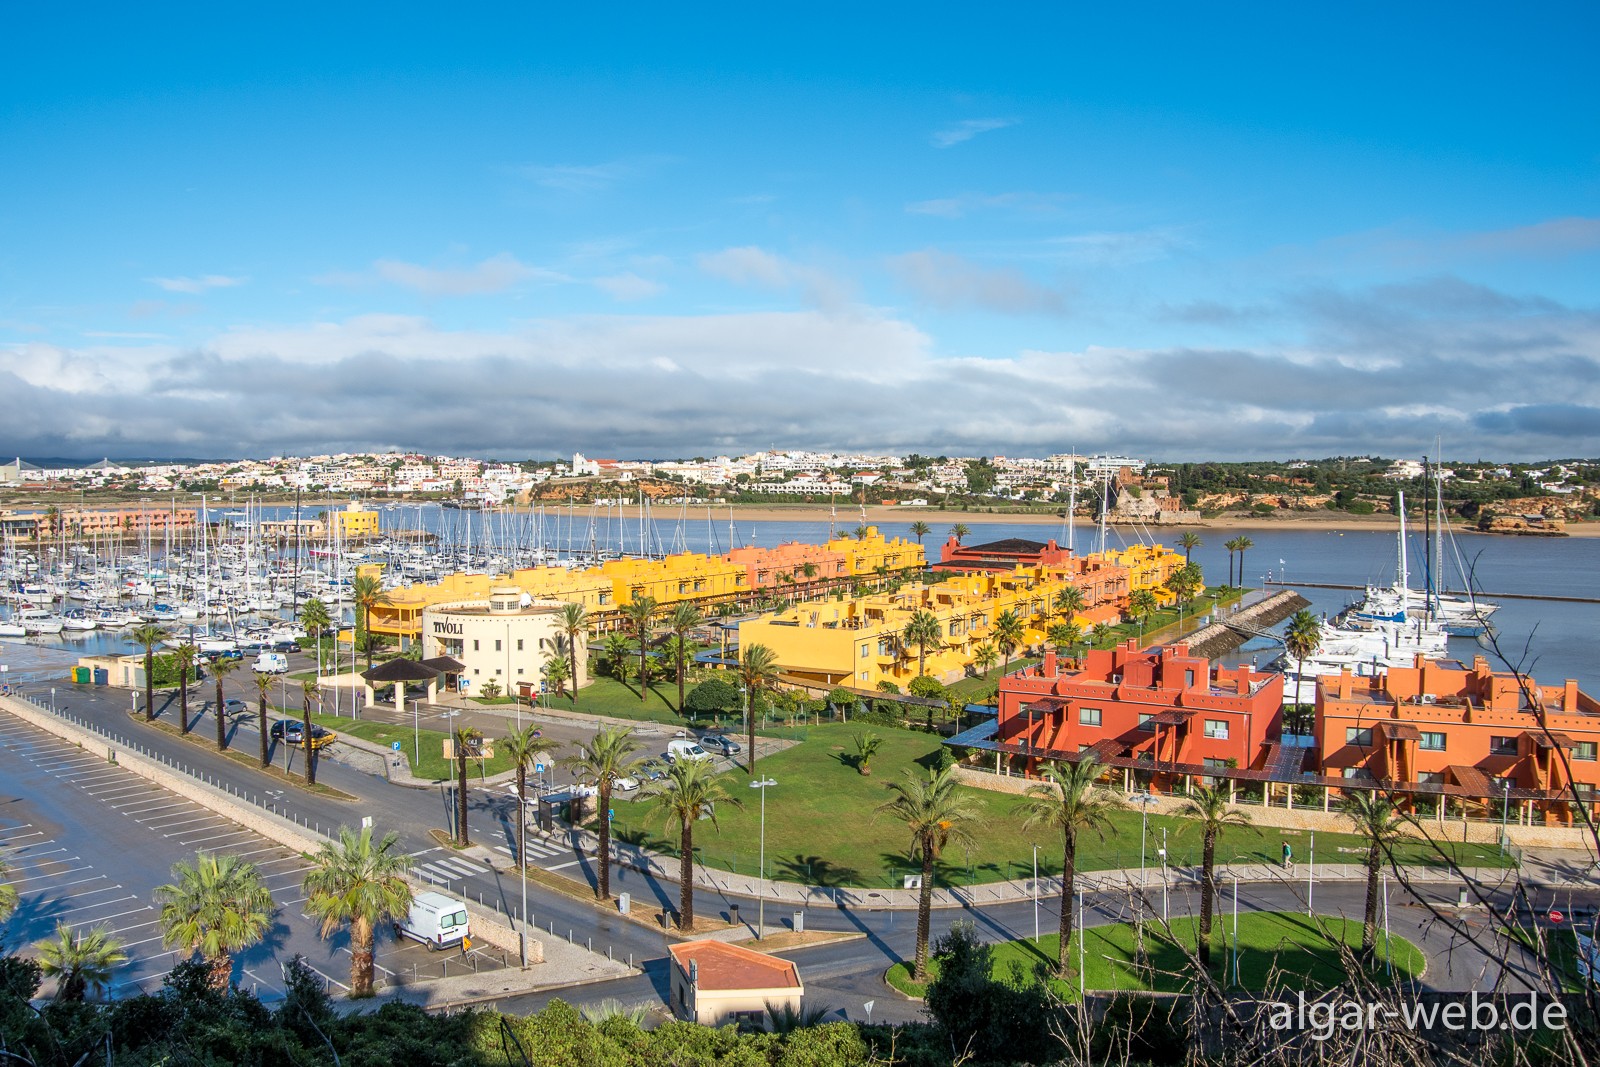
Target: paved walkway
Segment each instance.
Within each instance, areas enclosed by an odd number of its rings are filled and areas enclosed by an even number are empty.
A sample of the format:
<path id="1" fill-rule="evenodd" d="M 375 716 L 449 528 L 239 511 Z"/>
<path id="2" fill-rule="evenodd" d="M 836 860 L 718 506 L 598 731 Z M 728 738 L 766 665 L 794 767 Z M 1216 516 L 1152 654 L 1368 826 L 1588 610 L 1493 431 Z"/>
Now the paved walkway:
<path id="1" fill-rule="evenodd" d="M 374 998 L 362 1001 L 341 1001 L 352 1010 L 362 1010 L 369 1004 L 374 1009 L 389 1001 L 413 1004 L 432 1011 L 473 1004 L 486 1003 L 560 987 L 568 987 L 608 981 L 638 973 L 639 969 L 619 960 L 614 961 L 567 943 L 559 938 L 539 934 L 546 960 L 524 970 L 515 965 L 474 973 L 382 987 Z"/>
<path id="2" fill-rule="evenodd" d="M 776 908 L 830 905 L 860 909 L 916 909 L 921 891 L 902 888 L 816 887 L 734 873 L 697 864 L 693 876 L 697 887 L 727 896 L 764 899 Z M 1219 864 L 1215 873 L 1219 882 L 1274 883 L 1304 886 L 1327 881 L 1362 881 L 1368 876 L 1363 864 L 1339 863 L 1296 864 L 1290 871 L 1273 864 Z M 996 882 L 956 888 L 934 888 L 931 905 L 936 908 L 963 908 L 1022 902 L 1059 894 L 1061 881 L 1057 876 Z M 1202 876 L 1200 867 L 1163 868 L 1155 865 L 1144 869 L 1121 869 L 1079 872 L 1076 882 L 1088 892 L 1159 892 L 1164 884 L 1174 890 L 1197 886 Z M 1544 850 L 1533 860 L 1525 853 L 1521 877 L 1526 885 L 1548 888 L 1596 888 L 1600 881 L 1586 855 L 1572 850 Z M 677 884 L 679 859 L 613 840 L 613 852 L 623 868 L 641 873 L 650 879 Z M 1509 868 L 1462 868 L 1466 878 L 1488 888 L 1506 885 L 1519 874 Z M 1445 868 L 1403 867 L 1406 880 L 1419 883 L 1460 884 L 1461 877 Z M 596 855 L 599 841 L 594 833 L 585 829 L 570 835 L 578 848 L 588 855 Z M 629 888 L 614 882 L 613 890 Z"/>

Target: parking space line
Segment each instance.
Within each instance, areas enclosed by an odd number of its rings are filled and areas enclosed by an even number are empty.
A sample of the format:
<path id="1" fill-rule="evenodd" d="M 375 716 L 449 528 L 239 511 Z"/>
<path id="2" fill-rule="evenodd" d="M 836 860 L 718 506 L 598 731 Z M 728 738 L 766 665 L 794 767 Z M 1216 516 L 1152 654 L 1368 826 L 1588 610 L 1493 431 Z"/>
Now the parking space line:
<path id="1" fill-rule="evenodd" d="M 68 848 L 60 847 L 44 852 L 31 852 L 27 850 L 36 846 L 24 846 L 13 853 L 12 861 L 15 865 L 19 861 L 25 864 L 35 863 L 44 857 L 67 852 Z M 52 844 L 53 840 L 37 843 L 41 845 Z"/>
<path id="2" fill-rule="evenodd" d="M 162 827 L 181 827 L 193 824 L 218 821 L 219 817 L 212 813 L 174 820 L 162 820 Z M 168 838 L 179 836 L 192 831 L 184 830 L 174 830 L 163 835 Z M 151 820 L 135 820 L 142 824 L 156 820 Z"/>
<path id="3" fill-rule="evenodd" d="M 77 893 L 63 895 L 60 899 L 73 900 L 102 893 L 120 890 L 124 888 L 120 883 L 114 883 L 97 889 L 87 890 Z M 98 904 L 84 905 L 85 908 L 99 907 L 106 903 L 113 903 L 118 900 L 127 898 L 114 898 L 110 901 L 105 901 Z"/>
<path id="4" fill-rule="evenodd" d="M 40 769 L 53 774 L 58 768 L 76 766 L 86 763 L 97 763 L 106 764 L 107 762 L 104 757 L 86 756 L 61 760 L 51 764 L 41 763 L 36 764 Z"/>
<path id="5" fill-rule="evenodd" d="M 141 903 L 139 907 L 130 909 L 110 915 L 100 917 L 94 920 L 96 924 L 109 922 L 114 919 L 127 915 L 147 913 L 153 910 L 148 904 Z M 140 900 L 136 895 L 131 895 L 109 903 L 125 903 L 129 901 Z M 82 909 L 82 911 L 89 911 L 95 908 L 106 906 L 106 903 Z"/>
<path id="6" fill-rule="evenodd" d="M 156 791 L 141 798 L 123 803 L 112 803 L 108 806 L 127 815 L 133 815 L 143 811 L 168 809 L 194 806 L 191 802 L 179 799 L 173 799 L 171 794 L 163 791 Z M 158 800 L 158 804 L 147 804 L 151 800 Z"/>
<path id="7" fill-rule="evenodd" d="M 93 869 L 90 864 L 85 866 L 51 874 L 43 874 L 27 877 L 11 879 L 10 885 L 17 886 L 25 882 L 49 878 L 58 878 L 65 874 L 70 874 Z M 80 884 L 85 881 L 89 881 L 94 879 L 85 879 L 74 882 L 63 883 L 62 888 L 75 884 Z M 96 878 L 104 878 L 104 875 L 97 875 Z"/>
<path id="8" fill-rule="evenodd" d="M 253 836 L 251 831 L 237 829 L 209 837 L 192 840 L 186 840 L 181 842 L 187 846 L 192 847 L 206 842 L 228 838 L 247 837 Z"/>

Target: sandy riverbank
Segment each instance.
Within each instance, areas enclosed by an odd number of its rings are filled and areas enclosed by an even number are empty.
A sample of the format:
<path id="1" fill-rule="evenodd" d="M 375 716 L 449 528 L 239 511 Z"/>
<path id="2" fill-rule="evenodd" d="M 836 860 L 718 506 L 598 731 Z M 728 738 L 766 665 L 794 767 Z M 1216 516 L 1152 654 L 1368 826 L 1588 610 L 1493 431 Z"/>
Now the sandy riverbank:
<path id="1" fill-rule="evenodd" d="M 1391 515 L 1360 516 L 1329 513 L 1325 516 L 1312 512 L 1272 516 L 1222 516 L 1203 519 L 1193 524 L 1145 527 L 1159 540 L 1172 538 L 1184 530 L 1251 531 L 1269 530 L 1346 531 L 1391 531 L 1395 524 Z M 950 527 L 960 522 L 974 528 L 981 524 L 999 524 L 1059 527 L 1064 520 L 1057 514 L 1013 514 L 912 507 L 869 505 L 864 509 L 866 525 L 925 522 L 933 529 L 925 540 L 944 538 Z M 733 505 L 733 521 L 830 522 L 830 511 L 826 505 Z M 863 521 L 860 505 L 839 506 L 832 519 L 840 532 L 850 532 Z M 1600 523 L 1568 524 L 1567 532 L 1574 537 L 1600 537 Z M 1478 535 L 1476 529 L 1458 524 L 1454 533 Z M 1093 525 L 1092 519 L 1080 516 L 1077 527 L 1082 531 Z M 729 508 L 725 505 L 713 510 L 713 517 L 725 519 Z"/>

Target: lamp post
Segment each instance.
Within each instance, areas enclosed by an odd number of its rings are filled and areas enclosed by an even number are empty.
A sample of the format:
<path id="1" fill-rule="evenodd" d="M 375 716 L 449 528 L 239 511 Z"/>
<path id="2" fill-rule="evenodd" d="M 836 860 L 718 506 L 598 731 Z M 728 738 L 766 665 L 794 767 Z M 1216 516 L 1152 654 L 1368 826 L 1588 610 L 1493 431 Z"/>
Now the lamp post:
<path id="1" fill-rule="evenodd" d="M 1502 831 L 1500 843 L 1500 855 L 1504 856 L 1507 850 L 1508 838 L 1509 793 L 1512 782 L 1508 777 L 1502 779 L 1503 797 Z"/>
<path id="2" fill-rule="evenodd" d="M 1315 878 L 1315 833 L 1311 830 L 1308 855 L 1308 894 L 1307 898 L 1308 912 L 1308 918 L 1312 917 L 1312 912 Z"/>
<path id="3" fill-rule="evenodd" d="M 765 778 L 749 783 L 749 787 L 760 790 L 760 809 L 759 856 L 758 879 L 763 883 L 765 879 L 765 795 L 767 788 L 777 784 L 775 780 L 770 778 Z M 758 920 L 756 934 L 758 940 L 763 939 L 765 890 L 764 885 L 758 884 Z"/>
<path id="4" fill-rule="evenodd" d="M 1033 843 L 1033 878 L 1032 885 L 1034 932 L 1034 940 L 1037 945 L 1039 938 L 1038 885 L 1038 845 Z"/>
<path id="5" fill-rule="evenodd" d="M 1168 852 L 1166 847 L 1167 831 L 1163 826 L 1162 833 L 1163 844 L 1159 851 L 1162 867 L 1162 913 L 1163 923 L 1167 923 L 1169 919 L 1168 883 L 1167 868 Z"/>

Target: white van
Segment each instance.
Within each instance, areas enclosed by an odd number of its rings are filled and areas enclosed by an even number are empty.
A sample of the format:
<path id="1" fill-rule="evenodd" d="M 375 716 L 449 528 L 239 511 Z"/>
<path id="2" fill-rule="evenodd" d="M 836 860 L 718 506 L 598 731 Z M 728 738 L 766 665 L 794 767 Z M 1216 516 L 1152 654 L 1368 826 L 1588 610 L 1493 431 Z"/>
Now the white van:
<path id="1" fill-rule="evenodd" d="M 461 942 L 469 936 L 469 921 L 465 903 L 440 893 L 428 891 L 414 894 L 408 916 L 394 925 L 396 935 L 420 941 L 431 951 Z"/>
<path id="2" fill-rule="evenodd" d="M 252 665 L 252 670 L 257 673 L 270 674 L 282 674 L 288 671 L 287 657 L 281 653 L 264 652 L 258 655 Z"/>
<path id="3" fill-rule="evenodd" d="M 694 741 L 688 740 L 674 740 L 668 743 L 666 758 L 669 763 L 674 763 L 681 759 L 698 760 L 710 759 L 712 755 Z"/>

